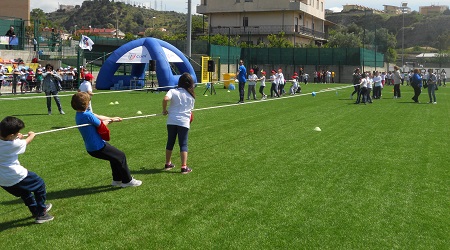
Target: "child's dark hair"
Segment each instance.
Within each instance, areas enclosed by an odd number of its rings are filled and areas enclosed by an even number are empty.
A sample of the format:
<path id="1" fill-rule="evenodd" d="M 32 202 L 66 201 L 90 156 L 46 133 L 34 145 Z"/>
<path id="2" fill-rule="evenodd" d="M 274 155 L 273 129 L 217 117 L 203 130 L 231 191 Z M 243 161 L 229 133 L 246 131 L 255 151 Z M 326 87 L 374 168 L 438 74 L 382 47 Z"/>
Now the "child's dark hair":
<path id="1" fill-rule="evenodd" d="M 195 99 L 195 93 L 194 91 L 195 85 L 194 81 L 192 77 L 189 73 L 183 73 L 180 77 L 178 82 L 178 86 L 179 88 L 183 88 L 188 92 L 189 92 L 191 96 Z"/>
<path id="2" fill-rule="evenodd" d="M 25 127 L 24 122 L 18 118 L 11 116 L 6 116 L 0 123 L 0 134 L 3 138 L 8 136 L 9 135 L 18 133 L 19 131 Z"/>
<path id="3" fill-rule="evenodd" d="M 52 71 L 54 69 L 53 65 L 49 64 L 46 64 L 45 69 L 48 70 L 46 69 L 50 67 Z"/>
<path id="4" fill-rule="evenodd" d="M 72 96 L 71 103 L 72 108 L 77 111 L 84 111 L 88 108 L 89 104 L 90 98 L 89 94 L 84 92 L 78 92 Z"/>

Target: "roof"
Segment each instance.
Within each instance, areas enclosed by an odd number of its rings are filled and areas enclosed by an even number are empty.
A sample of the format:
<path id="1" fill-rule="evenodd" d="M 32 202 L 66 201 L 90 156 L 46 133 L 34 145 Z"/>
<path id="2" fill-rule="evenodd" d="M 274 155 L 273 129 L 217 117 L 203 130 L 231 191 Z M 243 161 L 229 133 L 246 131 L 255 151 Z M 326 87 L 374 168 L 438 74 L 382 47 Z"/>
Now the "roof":
<path id="1" fill-rule="evenodd" d="M 431 58 L 438 57 L 439 55 L 439 53 L 422 53 L 418 55 L 417 54 L 416 58 Z M 448 55 L 446 54 L 441 54 L 444 55 Z"/>

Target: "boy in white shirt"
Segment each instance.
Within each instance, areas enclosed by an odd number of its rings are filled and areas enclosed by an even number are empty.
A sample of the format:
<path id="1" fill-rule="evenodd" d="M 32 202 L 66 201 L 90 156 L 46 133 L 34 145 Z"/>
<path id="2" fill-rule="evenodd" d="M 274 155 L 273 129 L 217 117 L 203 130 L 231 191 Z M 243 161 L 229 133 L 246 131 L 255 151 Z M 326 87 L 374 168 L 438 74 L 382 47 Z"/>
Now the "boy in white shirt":
<path id="1" fill-rule="evenodd" d="M 258 79 L 257 75 L 255 74 L 253 69 L 250 69 L 250 73 L 248 77 L 248 85 L 247 100 L 250 100 L 250 96 L 252 96 L 255 101 L 256 99 L 256 92 L 255 88 L 256 86 L 256 82 Z"/>
<path id="2" fill-rule="evenodd" d="M 292 77 L 292 85 L 290 89 L 290 94 L 293 95 L 296 93 L 299 87 L 298 80 L 298 73 L 297 75 L 296 71 Z"/>
<path id="3" fill-rule="evenodd" d="M 0 64 L 0 95 L 2 95 L 1 90 L 1 88 L 4 82 L 4 74 L 6 74 L 6 68 L 2 66 L 4 65 Z"/>
<path id="4" fill-rule="evenodd" d="M 264 93 L 265 83 L 266 77 L 266 73 L 265 71 L 261 71 L 262 77 L 258 80 L 262 81 L 260 83 L 259 93 L 262 95 L 262 99 L 266 99 L 267 97 L 268 96 Z"/>
<path id="5" fill-rule="evenodd" d="M 43 179 L 33 172 L 29 171 L 21 165 L 18 159 L 18 155 L 24 153 L 28 144 L 34 139 L 36 133 L 29 131 L 26 140 L 20 132 L 25 126 L 22 120 L 12 116 L 8 116 L 0 122 L 0 186 L 9 193 L 17 197 L 21 197 L 25 204 L 29 209 L 35 219 L 35 223 L 41 224 L 52 220 L 55 218 L 47 213 L 51 209 L 52 204 L 45 205 L 46 197 L 46 188 Z"/>

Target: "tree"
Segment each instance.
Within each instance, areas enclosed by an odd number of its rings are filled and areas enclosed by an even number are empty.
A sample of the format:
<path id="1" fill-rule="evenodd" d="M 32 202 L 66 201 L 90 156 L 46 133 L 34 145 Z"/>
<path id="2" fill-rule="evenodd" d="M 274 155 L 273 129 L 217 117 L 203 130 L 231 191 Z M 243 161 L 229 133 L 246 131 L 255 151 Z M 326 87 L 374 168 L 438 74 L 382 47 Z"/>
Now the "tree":
<path id="1" fill-rule="evenodd" d="M 388 48 L 388 49 L 385 54 L 385 61 L 392 63 L 395 63 L 397 59 L 397 51 L 393 48 Z"/>
<path id="2" fill-rule="evenodd" d="M 437 48 L 441 51 L 447 50 L 450 49 L 450 31 L 447 31 L 437 37 L 436 42 L 436 48 Z"/>
<path id="3" fill-rule="evenodd" d="M 216 34 L 212 36 L 200 36 L 199 35 L 198 40 L 201 40 L 210 41 L 211 44 L 217 45 L 228 46 L 228 35 Z M 235 37 L 230 36 L 230 46 L 238 46 L 239 42 L 239 36 L 233 36 Z"/>
<path id="4" fill-rule="evenodd" d="M 344 33 L 341 31 L 336 31 L 334 30 L 330 32 L 328 47 L 335 48 L 355 48 L 362 47 L 362 42 L 360 36 L 355 34 L 356 33 Z"/>
<path id="5" fill-rule="evenodd" d="M 286 37 L 285 39 L 285 34 L 282 30 L 280 33 L 276 34 L 271 34 L 267 37 L 269 42 L 268 46 L 270 47 L 281 48 L 292 48 L 293 46 L 293 45 Z"/>
<path id="6" fill-rule="evenodd" d="M 152 37 L 160 39 L 163 39 L 166 34 L 162 30 L 158 29 L 149 28 L 145 30 L 144 35 L 147 37 Z"/>
<path id="7" fill-rule="evenodd" d="M 135 40 L 136 36 L 129 32 L 127 32 L 126 34 L 125 32 L 124 40 L 126 41 L 130 41 Z"/>

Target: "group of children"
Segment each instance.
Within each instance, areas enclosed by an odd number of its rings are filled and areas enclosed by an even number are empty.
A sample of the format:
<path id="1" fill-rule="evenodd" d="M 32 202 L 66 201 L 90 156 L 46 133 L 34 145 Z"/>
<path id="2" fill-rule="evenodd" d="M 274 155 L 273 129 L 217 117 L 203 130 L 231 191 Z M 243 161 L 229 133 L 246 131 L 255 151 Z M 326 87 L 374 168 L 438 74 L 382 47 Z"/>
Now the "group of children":
<path id="1" fill-rule="evenodd" d="M 35 223 L 44 223 L 55 219 L 48 212 L 52 208 L 52 204 L 46 204 L 46 187 L 43 179 L 33 172 L 28 170 L 19 163 L 18 155 L 24 153 L 27 145 L 35 138 L 35 132 L 29 131 L 26 140 L 20 132 L 25 126 L 24 122 L 18 118 L 9 115 L 0 122 L 0 186 L 5 190 L 16 197 L 20 197 L 28 208 L 35 219 Z M 110 117 L 92 113 L 91 103 L 92 89 L 88 80 L 92 76 L 86 75 L 86 86 L 82 85 L 77 93 L 72 96 L 71 103 L 72 108 L 76 111 L 75 120 L 84 142 L 87 153 L 96 158 L 109 161 L 112 173 L 112 186 L 121 187 L 134 187 L 142 185 L 142 181 L 133 178 L 130 173 L 125 153 L 116 148 L 108 143 L 109 133 L 108 124 L 122 121 L 122 117 Z M 163 100 L 163 115 L 168 115 L 167 124 L 168 137 L 166 148 L 166 162 L 163 170 L 169 171 L 175 167 L 171 160 L 172 152 L 177 136 L 180 145 L 181 171 L 182 175 L 189 173 L 193 170 L 187 166 L 188 134 L 193 117 L 192 112 L 195 103 L 194 82 L 190 74 L 184 73 L 179 79 L 178 88 L 169 90 Z"/>
<path id="2" fill-rule="evenodd" d="M 364 103 L 364 104 L 373 102 L 373 99 L 380 99 L 382 95 L 381 93 L 384 86 L 384 81 L 383 83 L 382 77 L 378 71 L 372 72 L 365 72 L 361 74 L 359 68 L 356 68 L 353 74 L 353 82 L 354 90 L 352 94 L 350 95 L 350 99 L 353 99 L 353 95 L 357 93 L 357 99 L 355 104 Z"/>
<path id="3" fill-rule="evenodd" d="M 247 100 L 250 100 L 251 95 L 255 101 L 256 99 L 256 87 L 257 81 L 260 81 L 260 85 L 259 92 L 261 95 L 261 99 L 266 99 L 267 95 L 264 92 L 265 85 L 266 79 L 266 73 L 263 69 L 261 72 L 261 76 L 259 79 L 254 69 L 250 69 L 250 73 L 248 76 L 248 85 Z M 279 97 L 287 93 L 284 88 L 287 82 L 285 78 L 281 68 L 277 69 L 279 71 L 271 70 L 270 82 L 271 81 L 270 97 Z M 289 93 L 290 95 L 294 95 L 296 93 L 301 93 L 301 87 L 299 83 L 299 75 L 295 72 L 291 78 L 293 79 L 289 81 L 293 84 L 290 86 Z"/>

